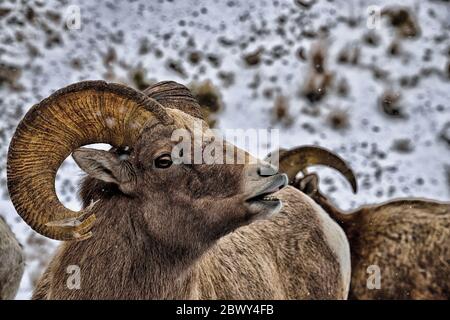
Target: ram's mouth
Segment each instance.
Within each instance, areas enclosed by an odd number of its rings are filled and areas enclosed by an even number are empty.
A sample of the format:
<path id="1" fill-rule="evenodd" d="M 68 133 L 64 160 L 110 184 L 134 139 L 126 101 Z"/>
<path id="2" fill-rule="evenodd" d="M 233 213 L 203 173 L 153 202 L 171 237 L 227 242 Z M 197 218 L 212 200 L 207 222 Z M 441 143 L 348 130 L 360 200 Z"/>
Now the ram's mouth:
<path id="1" fill-rule="evenodd" d="M 271 204 L 277 204 L 281 202 L 277 197 L 272 195 L 281 189 L 289 183 L 285 174 L 281 174 L 276 176 L 267 184 L 257 191 L 252 195 L 246 199 L 246 202 L 251 203 L 257 202 Z"/>
<path id="2" fill-rule="evenodd" d="M 272 192 L 270 193 L 266 193 L 250 197 L 251 198 L 246 199 L 247 202 L 253 202 L 258 201 L 269 202 L 280 201 L 280 200 L 272 194 L 276 192 Z"/>

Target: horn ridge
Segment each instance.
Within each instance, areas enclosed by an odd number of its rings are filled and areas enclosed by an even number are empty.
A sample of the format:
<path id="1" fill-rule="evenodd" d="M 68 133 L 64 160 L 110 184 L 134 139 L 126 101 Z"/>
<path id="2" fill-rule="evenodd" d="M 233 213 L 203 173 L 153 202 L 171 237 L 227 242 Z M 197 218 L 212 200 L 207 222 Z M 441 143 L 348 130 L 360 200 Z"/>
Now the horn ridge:
<path id="1" fill-rule="evenodd" d="M 75 212 L 64 207 L 57 197 L 54 183 L 57 171 L 62 162 L 77 148 L 90 143 L 108 143 L 116 147 L 132 146 L 149 120 L 154 118 L 166 125 L 171 124 L 173 120 L 160 103 L 131 88 L 122 85 L 100 81 L 83 81 L 58 90 L 31 108 L 20 122 L 11 140 L 8 152 L 7 167 L 7 181 L 10 198 L 20 216 L 36 231 L 48 237 L 59 240 L 83 240 L 90 236 L 90 230 L 93 226 L 94 216 L 90 215 L 92 207 L 79 212 Z"/>
<path id="2" fill-rule="evenodd" d="M 341 173 L 345 177 L 352 187 L 353 192 L 356 193 L 358 188 L 356 177 L 353 171 L 341 157 L 334 153 L 324 148 L 316 146 L 302 146 L 287 150 L 283 150 L 279 155 L 279 171 L 285 173 L 289 176 L 289 181 L 293 181 L 298 172 L 303 171 L 313 165 L 324 165 L 335 169 Z"/>
<path id="3" fill-rule="evenodd" d="M 178 109 L 195 117 L 204 120 L 203 113 L 199 104 L 196 98 L 195 98 L 187 87 L 174 81 L 161 81 L 149 87 L 143 91 L 144 94 L 151 98 L 155 99 L 165 107 L 169 108 Z"/>

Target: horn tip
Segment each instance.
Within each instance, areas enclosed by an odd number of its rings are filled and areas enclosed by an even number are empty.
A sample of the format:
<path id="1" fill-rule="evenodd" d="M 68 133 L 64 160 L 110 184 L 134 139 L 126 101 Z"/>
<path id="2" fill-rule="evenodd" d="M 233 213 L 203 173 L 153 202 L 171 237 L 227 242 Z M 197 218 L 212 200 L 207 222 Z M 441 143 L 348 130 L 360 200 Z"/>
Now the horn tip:
<path id="1" fill-rule="evenodd" d="M 351 184 L 354 195 L 355 194 L 358 192 L 358 188 L 356 180 L 353 180 Z"/>

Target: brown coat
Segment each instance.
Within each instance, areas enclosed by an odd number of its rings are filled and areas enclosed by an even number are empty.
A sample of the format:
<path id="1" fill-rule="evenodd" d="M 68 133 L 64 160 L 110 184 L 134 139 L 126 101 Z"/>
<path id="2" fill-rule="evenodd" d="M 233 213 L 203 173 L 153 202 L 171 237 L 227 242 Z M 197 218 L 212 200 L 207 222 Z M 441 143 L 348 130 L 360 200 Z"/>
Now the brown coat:
<path id="1" fill-rule="evenodd" d="M 24 271 L 25 259 L 22 249 L 18 242 L 4 220 L 0 216 L 0 300 L 14 299 L 18 289 Z"/>
<path id="2" fill-rule="evenodd" d="M 311 180 L 305 184 L 301 181 L 297 184 L 328 212 L 332 218 L 340 224 L 344 230 L 350 243 L 352 272 L 351 283 L 349 298 L 354 299 L 450 299 L 450 204 L 431 200 L 419 199 L 402 199 L 394 200 L 381 204 L 363 207 L 348 213 L 341 211 L 317 189 L 318 179 L 315 174 L 309 174 L 303 181 Z M 379 288 L 373 286 L 373 276 L 379 276 Z"/>
<path id="3" fill-rule="evenodd" d="M 385 204 L 362 208 L 350 214 L 351 218 L 344 225 L 350 244 L 352 256 L 352 276 L 350 298 L 355 299 L 450 299 L 450 204 L 427 200 L 418 200 L 408 199 L 391 201 Z M 368 273 L 367 268 L 371 265 L 376 265 L 380 268 L 381 282 L 380 289 L 367 289 L 367 283 Z"/>
<path id="4" fill-rule="evenodd" d="M 291 187 L 287 187 L 276 194 L 284 201 L 284 206 L 280 213 L 268 220 L 259 221 L 239 229 L 221 239 L 203 255 L 194 261 L 179 261 L 175 258 L 156 256 L 142 231 L 128 216 L 117 210 L 115 216 L 111 210 L 106 218 L 97 213 L 103 228 L 95 231 L 96 236 L 86 241 L 63 243 L 34 292 L 33 299 L 145 299 L 162 298 L 215 299 L 346 299 L 350 275 L 348 245 L 342 230 L 313 202 L 301 192 Z M 78 264 L 81 268 L 81 290 L 68 290 L 65 284 L 68 277 L 66 270 L 68 264 Z M 113 230 L 119 233 L 114 240 L 105 238 Z M 161 261 L 168 258 L 174 261 Z"/>

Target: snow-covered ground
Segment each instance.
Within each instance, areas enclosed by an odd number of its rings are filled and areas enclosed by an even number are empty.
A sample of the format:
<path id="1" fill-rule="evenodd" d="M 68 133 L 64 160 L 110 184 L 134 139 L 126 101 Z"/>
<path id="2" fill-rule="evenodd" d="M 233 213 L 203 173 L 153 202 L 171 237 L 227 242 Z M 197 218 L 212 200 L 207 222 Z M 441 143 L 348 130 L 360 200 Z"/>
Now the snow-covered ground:
<path id="1" fill-rule="evenodd" d="M 393 198 L 410 196 L 449 200 L 450 196 L 450 2 L 441 0 L 428 1 L 346 0 L 325 1 L 303 0 L 221 1 L 215 0 L 143 1 L 4 1 L 0 1 L 0 186 L 3 197 L 0 201 L 0 213 L 12 227 L 27 252 L 27 268 L 17 299 L 29 299 L 34 283 L 58 244 L 38 235 L 21 221 L 8 198 L 6 188 L 6 156 L 10 138 L 20 119 L 31 106 L 57 89 L 77 81 L 88 79 L 104 79 L 136 87 L 142 83 L 171 79 L 187 85 L 208 80 L 219 89 L 224 108 L 217 116 L 217 128 L 276 128 L 280 129 L 280 145 L 286 147 L 307 144 L 317 144 L 336 151 L 349 162 L 357 173 L 360 190 L 355 196 L 340 175 L 328 169 L 320 169 L 322 189 L 342 207 L 348 209 Z M 80 207 L 74 192 L 81 173 L 69 158 L 58 173 L 57 190 L 63 203 L 72 208 Z M 328 81 L 307 97 L 304 88 L 312 75 L 316 82 L 325 77 Z M 275 102 L 279 96 L 285 97 L 287 109 L 278 120 L 274 115 Z M 73 23 L 66 27 L 66 20 L 74 10 L 80 9 L 80 29 L 73 29 Z M 383 12 L 379 23 L 371 21 L 367 11 L 370 6 Z M 314 52 L 326 60 L 318 66 L 311 63 Z M 383 111 L 383 95 L 390 92 L 394 98 L 385 98 L 384 105 L 390 115 Z M 407 8 L 406 16 L 397 5 Z"/>

